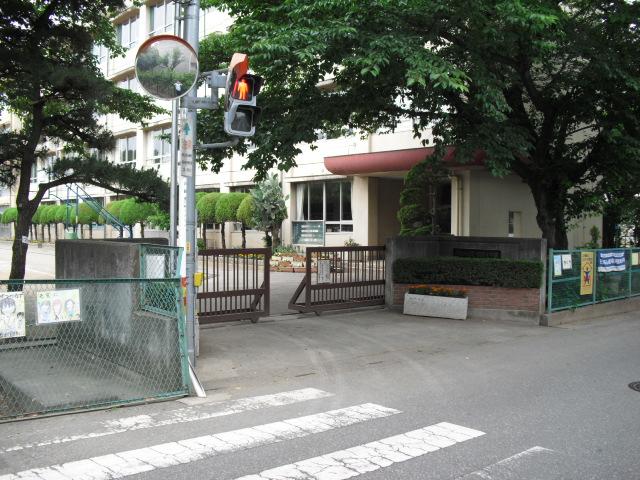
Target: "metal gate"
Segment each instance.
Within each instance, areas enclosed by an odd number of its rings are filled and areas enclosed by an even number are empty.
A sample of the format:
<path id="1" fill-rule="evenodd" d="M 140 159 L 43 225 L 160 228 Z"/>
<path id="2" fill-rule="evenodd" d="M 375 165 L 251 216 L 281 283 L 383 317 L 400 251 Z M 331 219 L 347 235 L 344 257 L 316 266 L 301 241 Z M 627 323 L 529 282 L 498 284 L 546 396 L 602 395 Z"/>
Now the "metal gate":
<path id="1" fill-rule="evenodd" d="M 306 274 L 289 302 L 289 308 L 303 312 L 319 312 L 328 310 L 343 309 L 384 304 L 385 270 L 385 246 L 362 246 L 360 247 L 308 247 L 306 251 Z"/>
<path id="2" fill-rule="evenodd" d="M 255 323 L 260 317 L 269 315 L 270 307 L 270 283 L 269 279 L 271 250 L 267 248 L 255 248 L 253 249 L 208 249 L 199 251 L 200 272 L 204 275 L 197 296 L 197 307 L 199 323 L 205 324 L 237 320 L 249 319 Z"/>

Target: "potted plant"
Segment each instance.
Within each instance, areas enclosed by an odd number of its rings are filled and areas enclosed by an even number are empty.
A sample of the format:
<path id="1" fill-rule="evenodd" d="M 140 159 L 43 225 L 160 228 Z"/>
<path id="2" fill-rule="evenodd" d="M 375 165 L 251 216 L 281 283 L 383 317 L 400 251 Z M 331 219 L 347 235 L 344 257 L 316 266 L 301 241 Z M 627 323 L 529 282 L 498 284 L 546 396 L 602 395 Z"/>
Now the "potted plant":
<path id="1" fill-rule="evenodd" d="M 445 287 L 422 285 L 415 285 L 410 287 L 404 298 L 404 306 L 403 313 L 410 315 L 424 316 L 457 319 L 463 320 L 467 318 L 468 304 L 468 299 L 465 290 L 454 289 Z"/>

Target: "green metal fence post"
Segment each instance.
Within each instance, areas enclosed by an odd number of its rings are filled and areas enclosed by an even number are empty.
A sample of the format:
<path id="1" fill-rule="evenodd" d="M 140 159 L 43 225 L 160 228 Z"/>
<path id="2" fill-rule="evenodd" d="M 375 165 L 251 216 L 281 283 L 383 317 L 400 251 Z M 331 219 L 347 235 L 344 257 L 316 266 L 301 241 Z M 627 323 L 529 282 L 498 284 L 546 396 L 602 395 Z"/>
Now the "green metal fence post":
<path id="1" fill-rule="evenodd" d="M 548 268 L 548 277 L 547 309 L 548 313 L 552 312 L 553 298 L 553 268 L 554 248 L 549 249 Z"/>
<path id="2" fill-rule="evenodd" d="M 598 262 L 598 250 L 592 250 L 593 254 L 592 279 L 593 284 L 592 293 L 592 304 L 594 305 L 597 303 L 596 294 L 598 286 L 597 275 L 598 270 L 597 266 Z M 582 276 L 582 271 L 581 274 Z"/>
<path id="3" fill-rule="evenodd" d="M 628 260 L 627 264 L 628 272 L 628 285 L 627 298 L 631 298 L 632 284 L 632 248 L 628 248 Z"/>

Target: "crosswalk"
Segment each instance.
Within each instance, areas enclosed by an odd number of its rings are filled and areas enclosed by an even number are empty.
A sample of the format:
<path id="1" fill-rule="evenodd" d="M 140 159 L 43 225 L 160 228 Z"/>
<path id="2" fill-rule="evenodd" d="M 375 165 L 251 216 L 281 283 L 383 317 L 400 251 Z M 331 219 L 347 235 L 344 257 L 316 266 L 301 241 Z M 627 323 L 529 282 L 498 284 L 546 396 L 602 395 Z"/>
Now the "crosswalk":
<path id="1" fill-rule="evenodd" d="M 12 445 L 0 441 L 0 480 L 105 480 L 130 477 L 143 474 L 148 478 L 155 478 L 154 472 L 174 468 L 186 468 L 199 461 L 303 439 L 307 439 L 318 443 L 316 451 L 321 454 L 305 458 L 291 458 L 291 463 L 280 465 L 266 465 L 243 472 L 236 480 L 277 480 L 281 479 L 312 480 L 339 480 L 362 476 L 392 467 L 396 464 L 427 456 L 464 442 L 478 441 L 486 433 L 476 429 L 443 421 L 378 438 L 340 450 L 323 447 L 321 434 L 404 415 L 400 410 L 375 403 L 349 405 L 322 411 L 322 403 L 334 395 L 314 387 L 272 394 L 165 410 L 149 414 L 129 416 L 96 423 L 91 431 L 82 431 L 17 442 Z M 147 445 L 138 448 L 118 449 L 85 458 L 75 458 L 56 463 L 29 465 L 16 471 L 7 471 L 2 462 L 2 455 L 15 455 L 62 446 L 72 452 L 83 451 L 78 447 L 88 440 L 116 436 L 136 435 L 135 431 L 141 433 Z M 189 431 L 189 424 L 199 424 L 234 415 L 247 415 L 265 409 L 293 408 L 310 401 L 319 412 L 217 433 L 184 437 L 170 441 L 159 442 L 161 428 L 184 426 Z M 484 470 L 473 472 L 464 478 L 491 478 L 488 473 L 498 471 L 502 464 L 496 464 Z M 537 447 L 529 452 L 522 452 L 522 457 L 548 450 Z M 185 474 L 175 474 L 165 478 L 195 478 Z M 48 457 L 45 453 L 30 456 L 30 461 Z M 504 460 L 505 465 L 514 459 Z"/>

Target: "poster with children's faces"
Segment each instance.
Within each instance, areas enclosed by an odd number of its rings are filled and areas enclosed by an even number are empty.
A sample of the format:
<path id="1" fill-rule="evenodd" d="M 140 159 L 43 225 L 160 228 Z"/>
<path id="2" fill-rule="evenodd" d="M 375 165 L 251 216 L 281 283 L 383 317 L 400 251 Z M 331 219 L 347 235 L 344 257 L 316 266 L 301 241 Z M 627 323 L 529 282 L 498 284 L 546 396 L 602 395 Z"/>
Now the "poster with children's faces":
<path id="1" fill-rule="evenodd" d="M 39 292 L 37 296 L 37 309 L 38 315 L 37 324 L 46 324 L 73 321 L 80 321 L 80 297 L 78 288 L 68 290 L 59 290 L 43 292 Z"/>
<path id="2" fill-rule="evenodd" d="M 19 337 L 25 336 L 25 319 L 24 296 L 22 292 L 4 292 L 0 294 L 0 339 Z"/>

